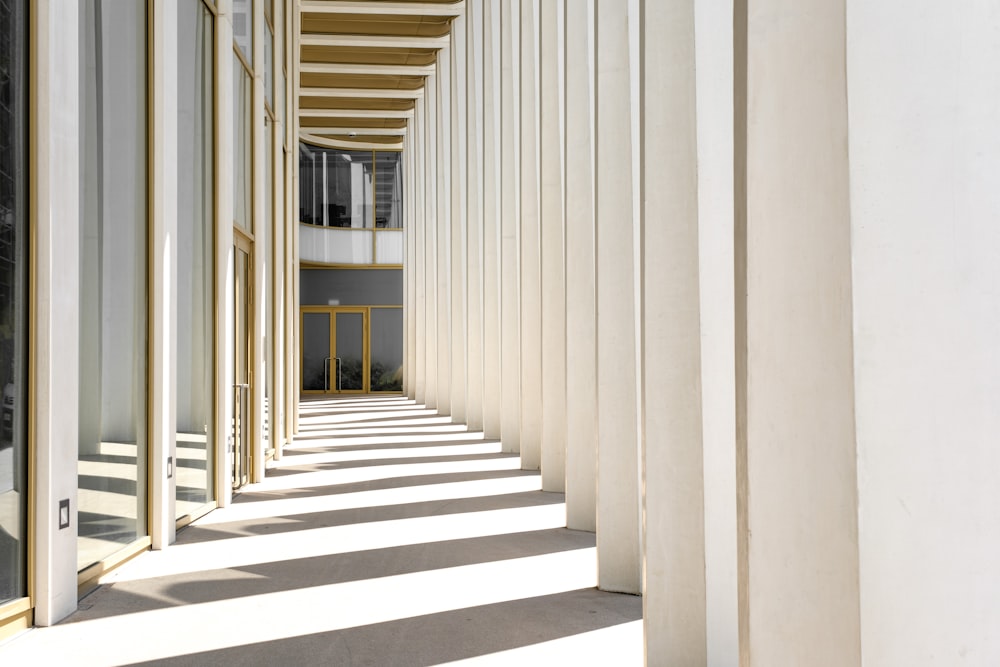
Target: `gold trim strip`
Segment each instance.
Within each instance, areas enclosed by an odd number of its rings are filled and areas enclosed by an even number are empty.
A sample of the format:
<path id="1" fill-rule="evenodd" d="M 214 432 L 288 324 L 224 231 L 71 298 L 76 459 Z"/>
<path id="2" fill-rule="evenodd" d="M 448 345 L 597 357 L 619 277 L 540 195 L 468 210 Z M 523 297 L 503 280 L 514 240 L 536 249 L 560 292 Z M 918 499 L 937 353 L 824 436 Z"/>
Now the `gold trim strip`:
<path id="1" fill-rule="evenodd" d="M 131 543 L 107 558 L 78 572 L 78 596 L 81 597 L 95 588 L 99 584 L 98 579 L 114 570 L 138 555 L 148 550 L 151 546 L 151 538 L 147 535 Z"/>

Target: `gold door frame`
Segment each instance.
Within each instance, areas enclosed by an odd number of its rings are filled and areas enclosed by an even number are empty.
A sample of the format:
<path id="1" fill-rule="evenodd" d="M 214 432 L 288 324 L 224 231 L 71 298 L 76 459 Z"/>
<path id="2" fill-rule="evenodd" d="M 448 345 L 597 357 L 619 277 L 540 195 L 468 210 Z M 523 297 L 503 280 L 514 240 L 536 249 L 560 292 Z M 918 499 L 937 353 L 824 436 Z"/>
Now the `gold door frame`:
<path id="1" fill-rule="evenodd" d="M 306 395 L 357 395 L 370 393 L 370 312 L 371 308 L 367 306 L 300 306 L 299 362 L 300 392 Z M 334 374 L 332 359 L 336 358 L 337 322 L 336 316 L 341 313 L 357 313 L 362 315 L 363 319 L 362 344 L 362 390 L 341 390 L 336 388 L 336 383 L 331 380 Z M 329 388 L 322 390 L 305 390 L 302 386 L 302 380 L 304 376 L 304 321 L 306 313 L 323 313 L 329 315 L 329 337 L 328 350 L 331 366 Z"/>
<path id="2" fill-rule="evenodd" d="M 233 489 L 238 489 L 251 481 L 254 459 L 254 422 L 253 409 L 255 392 L 254 379 L 254 330 L 255 314 L 254 291 L 254 245 L 252 239 L 235 224 L 233 230 L 234 249 L 233 278 L 234 293 L 233 350 L 233 456 L 231 476 Z M 247 258 L 246 283 L 243 287 L 243 303 L 237 298 L 239 277 L 238 260 L 240 252 L 245 253 Z M 245 350 L 246 368 L 246 382 L 237 382 L 238 364 L 240 346 Z M 245 311 L 246 327 L 245 340 L 239 340 L 239 324 L 242 311 Z M 241 405 L 245 399 L 246 405 Z"/>

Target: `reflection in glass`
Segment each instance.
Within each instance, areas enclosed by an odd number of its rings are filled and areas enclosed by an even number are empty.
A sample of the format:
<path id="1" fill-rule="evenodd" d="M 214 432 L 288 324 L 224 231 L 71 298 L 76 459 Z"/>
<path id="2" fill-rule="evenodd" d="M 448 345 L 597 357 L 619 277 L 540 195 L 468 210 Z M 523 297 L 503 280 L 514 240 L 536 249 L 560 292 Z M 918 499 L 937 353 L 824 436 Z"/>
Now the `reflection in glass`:
<path id="1" fill-rule="evenodd" d="M 330 347 L 331 321 L 329 313 L 304 312 L 303 316 L 302 331 L 303 350 L 302 357 L 302 386 L 304 391 L 326 391 L 330 389 L 331 360 Z"/>
<path id="2" fill-rule="evenodd" d="M 335 337 L 336 389 L 340 391 L 362 391 L 364 387 L 364 313 L 356 312 L 336 312 Z"/>
<path id="3" fill-rule="evenodd" d="M 234 37 L 234 41 L 249 64 L 253 63 L 252 43 L 253 27 L 253 5 L 252 0 L 232 0 L 232 21 Z"/>
<path id="4" fill-rule="evenodd" d="M 7 1 L 0 3 L 0 90 L 0 383 L 2 387 L 2 420 L 0 424 L 0 604 L 26 596 L 27 460 L 25 418 L 26 306 L 26 189 L 27 53 L 26 44 L 27 22 L 27 1 Z"/>
<path id="5" fill-rule="evenodd" d="M 300 269 L 300 306 L 348 306 L 402 305 L 403 291 L 403 273 L 401 269 Z"/>
<path id="6" fill-rule="evenodd" d="M 300 221 L 309 224 L 333 227 L 362 228 L 371 228 L 373 223 L 373 151 L 347 151 L 317 147 L 300 142 Z"/>
<path id="7" fill-rule="evenodd" d="M 200 0 L 178 0 L 178 26 L 182 43 L 194 46 L 178 50 L 178 113 L 177 320 L 176 497 L 176 519 L 190 515 L 214 499 L 212 426 L 213 420 L 214 276 L 214 103 L 213 96 L 214 80 L 213 15 Z"/>
<path id="8" fill-rule="evenodd" d="M 376 152 L 376 189 L 375 212 L 375 227 L 380 228 L 403 228 L 402 208 L 403 184 L 401 152 Z"/>
<path id="9" fill-rule="evenodd" d="M 251 126 L 251 93 L 252 83 L 250 75 L 237 58 L 233 58 L 234 104 L 233 132 L 234 146 L 233 154 L 234 202 L 234 221 L 241 228 L 253 233 L 252 225 L 251 178 L 252 141 Z"/>
<path id="10" fill-rule="evenodd" d="M 78 569 L 83 569 L 108 557 L 123 546 L 147 534 L 146 521 L 147 284 L 146 17 L 145 4 L 127 0 L 85 0 L 81 9 L 81 180 L 80 337 L 79 414 Z"/>
<path id="11" fill-rule="evenodd" d="M 267 105 L 274 111 L 274 39 L 271 27 L 265 22 L 264 37 L 264 87 Z"/>
<path id="12" fill-rule="evenodd" d="M 370 391 L 402 391 L 403 337 L 403 312 L 401 308 L 371 308 L 371 346 Z"/>

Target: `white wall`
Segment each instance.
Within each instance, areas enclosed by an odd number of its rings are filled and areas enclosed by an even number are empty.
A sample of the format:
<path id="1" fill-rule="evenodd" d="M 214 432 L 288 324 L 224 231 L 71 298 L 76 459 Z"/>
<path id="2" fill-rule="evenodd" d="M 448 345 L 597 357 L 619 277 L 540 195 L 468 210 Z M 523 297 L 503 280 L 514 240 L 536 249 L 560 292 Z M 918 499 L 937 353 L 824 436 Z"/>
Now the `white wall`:
<path id="1" fill-rule="evenodd" d="M 887 0 L 849 0 L 847 13 L 851 188 L 861 581 L 862 642 L 865 665 L 1000 665 L 1000 485 L 996 484 L 1000 463 L 1000 353 L 1000 186 L 1000 6 L 996 3 L 904 3 Z"/>

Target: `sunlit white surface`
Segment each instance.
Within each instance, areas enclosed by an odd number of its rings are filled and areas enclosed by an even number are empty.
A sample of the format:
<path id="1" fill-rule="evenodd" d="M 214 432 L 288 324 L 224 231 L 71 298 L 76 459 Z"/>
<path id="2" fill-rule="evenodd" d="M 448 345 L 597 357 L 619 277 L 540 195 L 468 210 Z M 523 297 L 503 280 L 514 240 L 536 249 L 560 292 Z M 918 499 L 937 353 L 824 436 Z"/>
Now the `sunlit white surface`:
<path id="1" fill-rule="evenodd" d="M 251 642 L 264 642 L 355 627 L 591 587 L 596 586 L 595 549 L 591 548 L 532 557 L 412 573 L 210 602 L 177 606 L 56 626 L 37 633 L 45 635 L 47 664 L 101 665 L 137 662 L 243 645 Z M 3 655 L 4 661 L 37 662 L 37 645 L 32 641 L 17 641 Z M 274 613 L 275 609 L 298 610 L 305 613 L 286 614 Z M 143 641 L 120 641 L 121 637 L 141 637 Z M 167 628 L 186 629 L 182 632 L 162 631 Z"/>
<path id="2" fill-rule="evenodd" d="M 632 665 L 643 665 L 644 658 L 642 649 L 643 633 L 643 622 L 639 620 L 553 640 L 443 664 L 449 667 L 477 667 L 521 665 L 605 665 L 617 667 Z"/>

